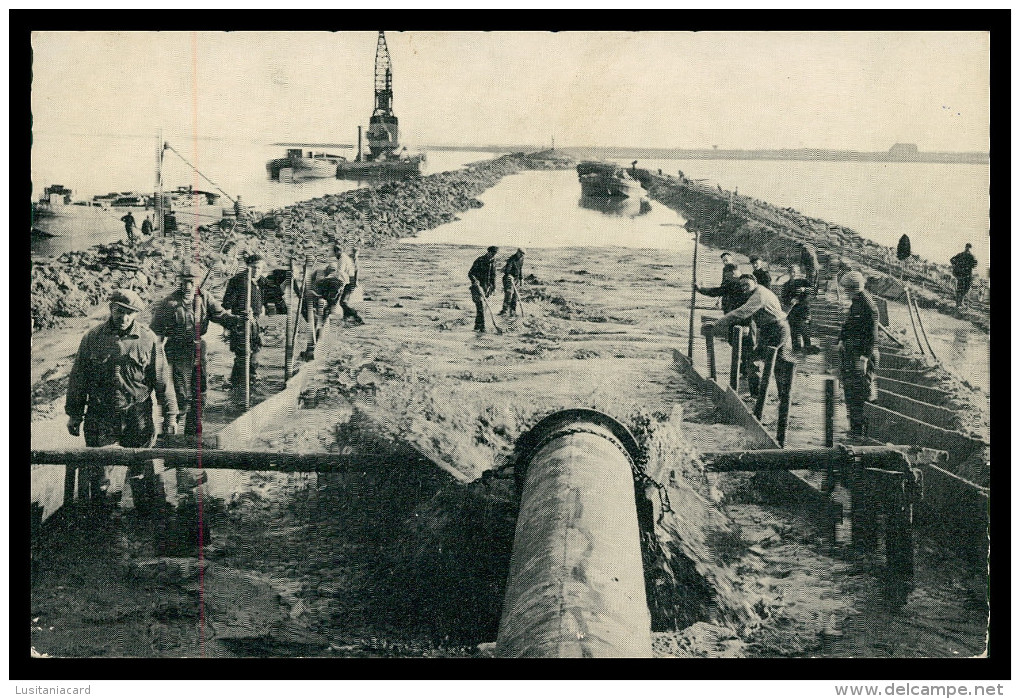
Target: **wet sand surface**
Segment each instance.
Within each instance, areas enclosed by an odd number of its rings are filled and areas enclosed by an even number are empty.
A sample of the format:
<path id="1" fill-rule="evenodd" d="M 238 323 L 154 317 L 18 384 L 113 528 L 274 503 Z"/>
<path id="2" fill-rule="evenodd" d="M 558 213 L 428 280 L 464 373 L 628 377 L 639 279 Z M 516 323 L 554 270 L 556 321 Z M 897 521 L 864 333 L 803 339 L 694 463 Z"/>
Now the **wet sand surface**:
<path id="1" fill-rule="evenodd" d="M 690 269 L 675 251 L 622 248 L 529 248 L 525 263 L 524 316 L 498 319 L 505 332 L 476 334 L 466 271 L 480 251 L 477 246 L 395 243 L 363 252 L 360 277 L 365 290 L 364 326 L 335 327 L 332 343 L 318 348 L 324 362 L 303 393 L 298 419 L 252 436 L 250 448 L 286 451 L 335 451 L 350 447 L 375 456 L 375 469 L 339 476 L 206 471 L 200 486 L 197 471 L 179 469 L 155 474 L 163 489 L 148 508 L 131 488 L 121 488 L 121 506 L 95 513 L 73 506 L 47 520 L 36 539 L 33 559 L 32 636 L 35 650 L 54 656 L 474 656 L 495 639 L 516 515 L 512 479 L 482 475 L 504 464 L 519 434 L 559 407 L 593 407 L 616 417 L 649 444 L 675 433 L 672 451 L 690 473 L 669 492 L 678 514 L 674 530 L 690 534 L 677 546 L 691 557 L 701 591 L 684 611 L 653 613 L 656 655 L 686 657 L 795 656 L 954 657 L 983 653 L 987 620 L 986 579 L 921 538 L 915 589 L 901 608 L 884 602 L 882 555 L 857 558 L 825 539 L 809 506 L 767 500 L 750 476 L 707 476 L 684 454 L 747 447 L 745 430 L 724 424 L 712 404 L 671 366 L 672 349 L 686 350 Z M 54 396 L 33 411 L 33 442 L 64 427 L 58 388 L 82 330 L 74 328 L 37 333 L 33 357 L 47 355 L 33 370 L 33 384 L 47 386 Z M 821 354 L 799 364 L 788 445 L 822 445 Z M 234 415 L 223 386 L 232 360 L 214 326 L 210 333 L 210 431 Z M 455 468 L 472 482 L 457 485 L 433 461 Z M 282 365 L 282 346 L 264 349 L 267 364 Z M 775 404 L 768 403 L 762 422 L 774 433 Z M 695 364 L 704 367 L 704 342 L 695 342 Z M 837 406 L 837 430 L 845 430 L 845 410 Z M 668 595 L 654 594 L 651 603 L 658 610 Z M 719 344 L 720 374 L 728 360 Z M 500 292 L 488 299 L 498 313 Z M 199 557 L 199 510 L 204 548 Z"/>

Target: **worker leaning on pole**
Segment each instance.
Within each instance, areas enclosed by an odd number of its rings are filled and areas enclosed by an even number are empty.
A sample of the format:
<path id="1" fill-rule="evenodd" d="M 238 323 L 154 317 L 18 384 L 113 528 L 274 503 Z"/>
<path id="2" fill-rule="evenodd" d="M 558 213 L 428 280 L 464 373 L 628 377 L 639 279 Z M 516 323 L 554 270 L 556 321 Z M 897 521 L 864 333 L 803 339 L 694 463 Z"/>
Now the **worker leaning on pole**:
<path id="1" fill-rule="evenodd" d="M 840 353 L 842 376 L 851 437 L 862 437 L 866 435 L 865 403 L 877 400 L 876 378 L 880 358 L 878 348 L 878 308 L 872 296 L 865 289 L 865 280 L 861 272 L 851 271 L 844 275 L 841 282 L 851 296 L 851 303 L 847 318 L 841 330 L 837 347 Z"/>
<path id="2" fill-rule="evenodd" d="M 175 434 L 178 409 L 170 371 L 161 341 L 151 330 L 136 320 L 136 315 L 145 308 L 136 291 L 116 290 L 110 298 L 110 318 L 85 334 L 81 342 L 69 378 L 65 410 L 69 417 L 67 427 L 71 435 L 78 436 L 83 422 L 86 446 L 100 447 L 116 444 L 125 447 L 142 448 L 151 446 L 155 442 L 156 433 L 153 417 L 152 392 L 155 391 L 163 412 L 163 433 Z"/>
<path id="3" fill-rule="evenodd" d="M 229 346 L 235 357 L 230 380 L 233 389 L 238 390 L 244 386 L 246 357 L 245 330 L 245 319 L 250 318 L 250 336 L 248 363 L 248 370 L 250 381 L 254 385 L 258 379 L 259 356 L 262 345 L 262 338 L 259 320 L 264 311 L 263 278 L 266 268 L 264 258 L 256 252 L 245 257 L 246 269 L 235 275 L 228 282 L 221 307 L 237 318 L 231 324 L 230 329 Z"/>

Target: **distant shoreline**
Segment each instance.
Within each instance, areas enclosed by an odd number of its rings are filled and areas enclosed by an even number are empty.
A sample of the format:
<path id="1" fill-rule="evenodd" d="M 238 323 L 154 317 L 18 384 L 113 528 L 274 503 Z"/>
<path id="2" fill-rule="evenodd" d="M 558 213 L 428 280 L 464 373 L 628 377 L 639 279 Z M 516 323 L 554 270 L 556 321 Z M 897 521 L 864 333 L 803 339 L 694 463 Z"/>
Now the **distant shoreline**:
<path id="1" fill-rule="evenodd" d="M 566 146 L 558 150 L 580 159 L 619 158 L 683 160 L 750 160 L 860 162 L 895 162 L 977 164 L 989 164 L 991 154 L 980 152 L 919 152 L 894 156 L 888 151 L 864 151 L 817 149 L 696 149 L 662 148 L 588 147 Z M 500 153 L 531 152 L 544 149 L 540 145 L 445 145 L 429 144 L 420 146 L 423 150 L 446 151 L 470 151 Z M 270 145 L 283 147 L 340 148 L 355 149 L 353 144 L 277 142 Z"/>

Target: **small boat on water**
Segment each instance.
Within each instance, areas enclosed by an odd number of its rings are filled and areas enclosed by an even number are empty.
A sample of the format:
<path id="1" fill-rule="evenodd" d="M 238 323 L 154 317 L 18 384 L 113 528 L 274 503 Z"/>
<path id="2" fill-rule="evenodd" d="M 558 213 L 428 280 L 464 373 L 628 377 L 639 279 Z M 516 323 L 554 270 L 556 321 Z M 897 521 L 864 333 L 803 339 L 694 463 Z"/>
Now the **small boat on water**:
<path id="1" fill-rule="evenodd" d="M 647 198 L 647 193 L 638 181 L 616 163 L 596 161 L 583 161 L 576 166 L 581 186 L 582 194 L 587 197 L 608 198 Z"/>
<path id="2" fill-rule="evenodd" d="M 114 193 L 98 196 L 86 201 L 73 201 L 73 191 L 57 183 L 45 188 L 39 201 L 33 202 L 31 229 L 33 233 L 51 237 L 109 236 L 125 230 L 121 218 L 128 211 L 137 212 L 136 221 L 138 225 L 144 220 L 147 201 L 145 196 L 132 193 Z"/>
<path id="3" fill-rule="evenodd" d="M 292 148 L 287 150 L 287 157 L 274 159 L 267 162 L 267 171 L 272 179 L 280 179 L 282 170 L 290 169 L 290 177 L 301 178 L 333 178 L 337 177 L 339 165 L 347 159 L 342 156 L 309 150 L 305 151 L 300 148 Z"/>

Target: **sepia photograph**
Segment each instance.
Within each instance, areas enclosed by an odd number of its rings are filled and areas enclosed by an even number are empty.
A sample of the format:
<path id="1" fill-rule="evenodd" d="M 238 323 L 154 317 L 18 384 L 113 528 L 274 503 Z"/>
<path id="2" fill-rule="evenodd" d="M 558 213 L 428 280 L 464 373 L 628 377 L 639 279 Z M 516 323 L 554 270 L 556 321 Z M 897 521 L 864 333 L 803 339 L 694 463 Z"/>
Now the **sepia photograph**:
<path id="1" fill-rule="evenodd" d="M 32 30 L 30 97 L 31 464 L 29 621 L 30 639 L 31 672 L 45 673 L 47 659 L 426 658 L 499 659 L 553 658 L 728 659 L 966 659 L 994 657 L 989 621 L 1007 598 L 990 596 L 990 551 L 1008 552 L 990 518 L 990 31 L 592 31 L 386 29 L 328 24 L 309 30 Z"/>

